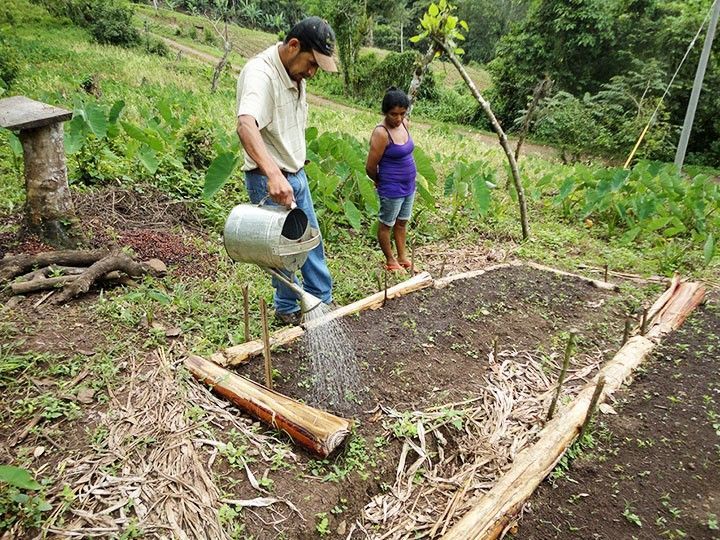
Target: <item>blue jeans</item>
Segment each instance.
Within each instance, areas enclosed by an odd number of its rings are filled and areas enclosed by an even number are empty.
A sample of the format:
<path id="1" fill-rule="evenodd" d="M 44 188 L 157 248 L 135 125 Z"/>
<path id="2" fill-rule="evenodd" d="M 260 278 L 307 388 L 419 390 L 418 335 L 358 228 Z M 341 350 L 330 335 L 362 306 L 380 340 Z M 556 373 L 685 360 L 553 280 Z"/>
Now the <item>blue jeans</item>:
<path id="1" fill-rule="evenodd" d="M 413 203 L 415 194 L 413 193 L 407 196 L 398 198 L 390 198 L 379 196 L 380 206 L 378 217 L 380 222 L 389 227 L 393 227 L 397 220 L 405 221 L 409 221 L 412 214 Z"/>
<path id="2" fill-rule="evenodd" d="M 330 303 L 332 299 L 332 279 L 325 260 L 322 240 L 319 245 L 309 252 L 307 259 L 300 269 L 303 279 L 302 286 L 304 290 L 326 303 Z M 289 174 L 287 178 L 293 189 L 296 204 L 307 215 L 310 226 L 319 228 L 305 171 L 302 169 L 294 174 Z M 274 297 L 274 304 L 276 312 L 285 314 L 300 311 L 299 301 L 296 294 L 285 284 L 273 277 L 272 283 L 275 290 Z M 245 172 L 245 181 L 250 200 L 254 204 L 259 204 L 261 200 L 267 196 L 267 176 L 254 172 Z M 264 204 L 273 205 L 278 205 L 269 198 Z M 297 277 L 293 274 L 293 280 L 299 284 Z"/>

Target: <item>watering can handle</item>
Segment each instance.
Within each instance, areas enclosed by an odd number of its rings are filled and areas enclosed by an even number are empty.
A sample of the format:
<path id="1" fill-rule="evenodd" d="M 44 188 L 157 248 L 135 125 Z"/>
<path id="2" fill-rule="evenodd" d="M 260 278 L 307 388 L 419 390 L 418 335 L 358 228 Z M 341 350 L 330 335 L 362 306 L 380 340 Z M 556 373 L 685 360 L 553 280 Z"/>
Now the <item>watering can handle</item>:
<path id="1" fill-rule="evenodd" d="M 262 207 L 270 197 L 271 196 L 267 195 L 261 199 L 257 206 Z M 297 205 L 295 199 L 293 199 L 290 206 L 290 210 L 297 208 Z"/>

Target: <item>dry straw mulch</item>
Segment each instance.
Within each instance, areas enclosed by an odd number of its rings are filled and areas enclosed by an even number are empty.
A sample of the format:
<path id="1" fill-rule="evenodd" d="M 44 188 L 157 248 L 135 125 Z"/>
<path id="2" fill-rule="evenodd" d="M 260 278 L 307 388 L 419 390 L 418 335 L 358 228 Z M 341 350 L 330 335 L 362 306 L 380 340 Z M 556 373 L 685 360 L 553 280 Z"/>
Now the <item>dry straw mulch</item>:
<path id="1" fill-rule="evenodd" d="M 213 428 L 224 431 L 234 430 L 254 448 L 254 453 L 268 462 L 277 440 L 255 432 L 251 420 L 240 417 L 224 402 L 214 396 L 204 387 L 191 380 L 183 380 L 187 375 L 179 366 L 181 361 L 172 361 L 160 350 L 141 361 L 137 357 L 130 360 L 130 375 L 125 386 L 112 391 L 108 411 L 102 417 L 97 430 L 108 433 L 104 440 L 81 457 L 67 458 L 57 469 L 61 471 L 49 498 L 55 510 L 45 530 L 62 538 L 110 537 L 132 528 L 143 532 L 145 538 L 191 538 L 230 539 L 219 520 L 218 509 L 224 504 L 246 507 L 277 506 L 278 523 L 295 512 L 293 506 L 278 498 L 263 496 L 247 500 L 225 500 L 210 473 L 217 454 L 227 446 L 215 438 Z M 187 410 L 193 404 L 203 408 L 202 420 L 191 420 Z M 262 495 L 266 495 L 245 463 L 250 482 Z M 65 486 L 69 486 L 75 496 L 69 497 Z"/>

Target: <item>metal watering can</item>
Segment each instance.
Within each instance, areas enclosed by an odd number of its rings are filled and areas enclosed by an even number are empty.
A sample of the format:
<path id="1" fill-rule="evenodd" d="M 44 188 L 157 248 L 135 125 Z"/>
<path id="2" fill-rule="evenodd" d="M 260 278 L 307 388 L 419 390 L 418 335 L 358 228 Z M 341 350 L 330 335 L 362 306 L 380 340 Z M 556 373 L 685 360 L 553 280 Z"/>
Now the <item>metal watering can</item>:
<path id="1" fill-rule="evenodd" d="M 293 281 L 291 274 L 302 266 L 307 258 L 309 251 L 319 245 L 320 241 L 319 229 L 309 226 L 307 215 L 297 207 L 290 209 L 278 206 L 264 206 L 265 198 L 259 205 L 241 204 L 234 207 L 227 218 L 224 229 L 224 245 L 228 254 L 233 261 L 255 264 L 283 282 L 297 294 L 301 302 L 301 310 L 305 313 L 317 307 L 322 301 L 306 292 Z"/>

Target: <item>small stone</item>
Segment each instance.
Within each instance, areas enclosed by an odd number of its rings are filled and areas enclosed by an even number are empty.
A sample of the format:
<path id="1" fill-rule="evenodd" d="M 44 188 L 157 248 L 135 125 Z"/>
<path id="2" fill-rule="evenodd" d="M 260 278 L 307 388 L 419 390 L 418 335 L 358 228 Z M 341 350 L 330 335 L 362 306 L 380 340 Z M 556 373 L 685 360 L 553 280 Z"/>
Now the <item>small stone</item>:
<path id="1" fill-rule="evenodd" d="M 154 321 L 151 323 L 151 327 L 156 330 L 160 330 L 164 331 L 166 330 L 165 326 L 158 322 Z"/>
<path id="2" fill-rule="evenodd" d="M 167 273 L 167 267 L 164 262 L 158 259 L 151 259 L 143 263 L 146 265 L 152 269 L 152 270 L 158 274 L 163 275 Z"/>
<path id="3" fill-rule="evenodd" d="M 97 353 L 93 350 L 87 349 L 77 349 L 77 352 L 85 356 L 92 356 L 96 354 Z"/>
<path id="4" fill-rule="evenodd" d="M 166 337 L 177 337 L 181 335 L 182 331 L 180 327 L 172 327 L 174 328 L 167 329 L 165 332 Z"/>
<path id="5" fill-rule="evenodd" d="M 599 409 L 601 413 L 606 414 L 617 415 L 617 413 L 615 409 L 610 405 L 606 403 L 603 403 L 599 405 Z"/>
<path id="6" fill-rule="evenodd" d="M 344 535 L 346 531 L 347 525 L 345 520 L 344 520 L 339 523 L 339 524 L 337 528 L 337 534 L 342 536 Z"/>
<path id="7" fill-rule="evenodd" d="M 76 397 L 78 401 L 84 404 L 88 404 L 93 403 L 95 391 L 89 388 L 81 388 L 78 392 Z"/>
<path id="8" fill-rule="evenodd" d="M 40 457 L 45 451 L 45 447 L 43 446 L 39 446 L 35 448 L 33 452 L 33 456 L 36 458 Z"/>

